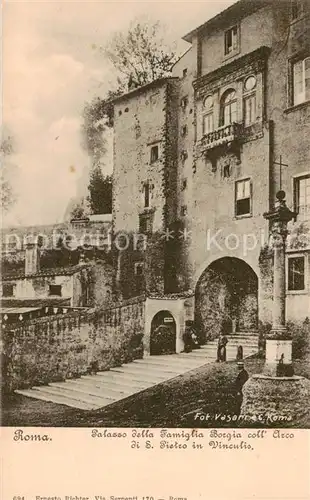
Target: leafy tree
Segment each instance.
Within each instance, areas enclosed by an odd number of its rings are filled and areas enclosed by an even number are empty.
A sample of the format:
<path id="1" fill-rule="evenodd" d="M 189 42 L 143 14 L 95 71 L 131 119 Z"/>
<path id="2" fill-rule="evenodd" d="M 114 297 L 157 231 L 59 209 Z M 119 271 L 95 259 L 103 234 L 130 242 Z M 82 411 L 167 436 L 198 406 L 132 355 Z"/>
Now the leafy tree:
<path id="1" fill-rule="evenodd" d="M 85 211 L 83 206 L 81 205 L 83 204 L 76 203 L 78 204 L 74 205 L 70 212 L 70 214 L 71 218 L 75 219 L 79 219 L 84 217 L 85 215 Z"/>
<path id="2" fill-rule="evenodd" d="M 112 213 L 112 176 L 108 175 L 104 176 L 100 167 L 101 166 L 96 166 L 91 172 L 90 176 L 90 180 L 88 188 L 89 190 L 89 195 L 88 200 L 92 214 Z"/>
<path id="3" fill-rule="evenodd" d="M 122 86 L 130 85 L 137 86 L 143 85 L 170 74 L 172 66 L 176 60 L 176 53 L 172 50 L 166 47 L 164 40 L 163 28 L 158 21 L 154 23 L 136 21 L 131 24 L 127 33 L 119 32 L 115 33 L 108 44 L 103 50 L 105 54 L 119 74 L 120 81 Z"/>

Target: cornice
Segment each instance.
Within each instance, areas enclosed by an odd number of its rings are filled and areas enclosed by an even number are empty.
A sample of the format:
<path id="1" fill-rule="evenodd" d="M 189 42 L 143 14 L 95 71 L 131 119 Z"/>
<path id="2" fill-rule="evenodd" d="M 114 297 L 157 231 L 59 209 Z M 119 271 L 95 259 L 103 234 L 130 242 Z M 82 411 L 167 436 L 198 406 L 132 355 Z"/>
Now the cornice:
<path id="1" fill-rule="evenodd" d="M 221 66 L 213 71 L 202 76 L 193 82 L 193 86 L 196 93 L 197 97 L 204 94 L 204 90 L 207 86 L 209 91 L 213 87 L 220 86 L 225 80 L 225 83 L 230 83 L 230 81 L 235 81 L 245 75 L 250 71 L 257 72 L 264 70 L 268 56 L 270 52 L 270 48 L 263 46 L 254 51 L 238 58 L 228 63 Z"/>

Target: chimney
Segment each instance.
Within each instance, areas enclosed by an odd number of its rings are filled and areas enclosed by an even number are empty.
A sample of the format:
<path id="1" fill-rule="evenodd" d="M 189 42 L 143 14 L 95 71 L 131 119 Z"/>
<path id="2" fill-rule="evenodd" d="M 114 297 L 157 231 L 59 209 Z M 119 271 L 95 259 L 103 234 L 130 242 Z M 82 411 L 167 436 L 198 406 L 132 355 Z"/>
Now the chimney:
<path id="1" fill-rule="evenodd" d="M 36 243 L 27 243 L 26 245 L 25 260 L 25 275 L 29 275 L 36 274 L 40 269 L 40 260 L 39 251 L 38 247 Z"/>

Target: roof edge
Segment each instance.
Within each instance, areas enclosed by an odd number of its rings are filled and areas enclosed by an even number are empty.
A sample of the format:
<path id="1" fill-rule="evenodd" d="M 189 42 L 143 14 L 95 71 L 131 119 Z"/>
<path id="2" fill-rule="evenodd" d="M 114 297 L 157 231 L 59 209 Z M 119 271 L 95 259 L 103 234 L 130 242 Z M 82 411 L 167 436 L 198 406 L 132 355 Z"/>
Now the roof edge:
<path id="1" fill-rule="evenodd" d="M 150 89 L 154 87 L 155 88 L 168 82 L 171 81 L 179 80 L 179 78 L 178 77 L 168 76 L 170 77 L 166 77 L 160 78 L 146 84 L 136 88 L 126 93 L 116 97 L 112 100 L 113 105 L 114 104 L 120 101 L 128 99 L 138 94 L 142 93 L 146 90 Z"/>
<path id="2" fill-rule="evenodd" d="M 262 8 L 271 3 L 270 0 L 239 0 L 233 4 L 217 14 L 204 23 L 189 32 L 182 37 L 182 39 L 192 44 L 193 37 L 199 33 L 207 28 L 214 28 L 218 24 L 224 20 L 227 16 L 237 13 L 242 9 L 242 17 L 247 13 L 251 13 Z"/>

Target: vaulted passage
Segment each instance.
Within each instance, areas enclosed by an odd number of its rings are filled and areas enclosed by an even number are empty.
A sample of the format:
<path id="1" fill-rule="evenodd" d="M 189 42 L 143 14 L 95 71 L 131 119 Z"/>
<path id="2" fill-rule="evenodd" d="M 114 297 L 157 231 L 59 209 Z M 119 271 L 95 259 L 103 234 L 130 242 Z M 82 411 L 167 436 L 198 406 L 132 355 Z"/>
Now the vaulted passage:
<path id="1" fill-rule="evenodd" d="M 235 258 L 225 257 L 215 261 L 207 267 L 201 276 L 197 284 L 195 295 L 195 321 L 198 328 L 201 341 L 204 342 L 209 339 L 217 337 L 221 331 L 227 334 L 235 332 L 247 332 L 256 330 L 258 319 L 258 279 L 252 268 L 242 260 Z"/>
<path id="2" fill-rule="evenodd" d="M 165 310 L 157 313 L 154 317 L 152 321 L 151 327 L 150 342 L 150 354 L 153 355 L 167 354 L 171 354 L 176 352 L 176 324 L 174 318 L 170 312 Z"/>

